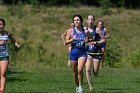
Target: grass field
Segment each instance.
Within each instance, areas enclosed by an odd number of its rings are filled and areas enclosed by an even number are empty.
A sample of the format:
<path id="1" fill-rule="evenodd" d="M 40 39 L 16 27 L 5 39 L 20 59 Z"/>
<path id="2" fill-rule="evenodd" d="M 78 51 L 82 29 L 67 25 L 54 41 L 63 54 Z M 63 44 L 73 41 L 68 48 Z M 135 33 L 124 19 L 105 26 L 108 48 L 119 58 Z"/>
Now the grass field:
<path id="1" fill-rule="evenodd" d="M 5 29 L 11 32 L 18 41 L 23 46 L 20 51 L 16 52 L 12 49 L 10 56 L 10 64 L 8 73 L 7 78 L 7 83 L 5 93 L 66 93 L 75 93 L 75 85 L 73 80 L 71 68 L 67 67 L 68 54 L 69 54 L 66 47 L 64 47 L 61 39 L 61 35 L 66 29 L 70 27 L 70 24 L 72 20 L 72 16 L 77 13 L 82 15 L 84 19 L 84 26 L 86 26 L 86 16 L 91 13 L 96 15 L 96 20 L 95 24 L 97 24 L 98 18 L 102 18 L 105 22 L 105 26 L 109 31 L 111 35 L 111 39 L 108 40 L 108 44 L 107 49 L 109 46 L 111 50 L 116 50 L 118 45 L 122 51 L 121 53 L 116 51 L 109 51 L 110 56 L 106 56 L 110 59 L 113 57 L 115 53 L 120 54 L 119 62 L 115 63 L 115 60 L 111 60 L 112 64 L 113 62 L 117 68 L 109 68 L 108 64 L 109 60 L 105 60 L 105 68 L 101 69 L 98 77 L 93 77 L 95 88 L 94 93 L 139 93 L 140 91 L 140 47 L 139 49 L 140 41 L 139 37 L 140 35 L 140 16 L 139 18 L 140 13 L 139 9 L 135 10 L 131 9 L 115 8 L 110 8 L 110 14 L 104 15 L 102 8 L 84 6 L 78 7 L 50 7 L 42 6 L 35 8 L 26 4 L 25 6 L 0 6 L 0 17 L 4 18 L 6 22 L 6 27 Z M 88 93 L 88 85 L 84 76 L 84 85 L 85 93 Z M 115 55 L 117 57 L 119 55 Z M 136 67 L 138 68 L 131 68 Z"/>
<path id="2" fill-rule="evenodd" d="M 67 48 L 64 48 L 60 35 L 70 27 L 70 24 L 72 20 L 72 17 L 74 14 L 81 14 L 84 20 L 84 26 L 88 26 L 86 25 L 86 18 L 88 14 L 95 14 L 96 17 L 95 25 L 97 25 L 97 22 L 99 18 L 102 18 L 104 20 L 105 26 L 111 34 L 111 39 L 108 40 L 108 42 L 107 42 L 107 48 L 110 48 L 111 51 L 109 51 L 110 56 L 107 56 L 108 60 L 106 60 L 106 63 L 108 63 L 109 61 L 114 62 L 116 66 L 119 66 L 119 67 L 132 67 L 140 66 L 140 62 L 139 61 L 140 59 L 140 48 L 138 47 L 140 45 L 140 39 L 139 39 L 140 31 L 139 30 L 140 29 L 140 17 L 138 15 L 140 15 L 140 13 L 139 10 L 133 10 L 134 9 L 110 8 L 110 14 L 103 14 L 104 11 L 99 7 L 80 6 L 80 7 L 66 7 L 67 6 L 55 7 L 40 6 L 40 7 L 37 7 L 36 8 L 29 5 L 25 5 L 25 6 L 0 6 L 0 17 L 4 18 L 6 22 L 5 30 L 7 30 L 13 34 L 16 39 L 21 45 L 23 45 L 22 49 L 19 52 L 15 54 L 14 50 L 12 52 L 10 58 L 12 66 L 21 68 L 38 68 L 38 65 L 41 65 L 42 64 L 42 68 L 48 68 L 48 67 L 58 67 L 58 66 L 61 66 L 62 67 L 66 62 L 68 60 L 68 57 L 64 55 L 68 55 Z M 122 51 L 122 52 L 120 53 L 120 51 L 114 51 L 117 50 L 118 47 L 117 46 L 119 46 Z M 111 55 L 114 55 L 116 57 L 116 59 L 110 60 L 112 56 Z M 16 59 L 13 58 L 15 55 Z M 118 58 L 118 55 L 120 56 L 120 58 Z M 116 63 L 114 61 L 118 60 Z M 117 64 L 117 62 L 121 62 Z"/>
<path id="3" fill-rule="evenodd" d="M 73 80 L 72 73 L 71 69 L 68 67 L 69 68 L 61 69 L 47 69 L 44 71 L 37 71 L 36 74 L 34 70 L 33 73 L 31 70 L 30 72 L 24 71 L 20 71 L 16 69 L 12 69 L 8 72 L 7 81 L 8 81 L 6 86 L 5 93 L 75 93 L 75 85 Z M 93 93 L 139 93 L 140 91 L 140 68 L 104 68 L 100 69 L 99 77 L 93 77 L 94 82 L 94 86 L 95 90 L 94 89 Z M 85 73 L 84 76 L 84 80 L 83 84 L 85 91 L 85 93 L 89 93 L 88 88 L 89 90 L 88 85 L 85 78 Z"/>

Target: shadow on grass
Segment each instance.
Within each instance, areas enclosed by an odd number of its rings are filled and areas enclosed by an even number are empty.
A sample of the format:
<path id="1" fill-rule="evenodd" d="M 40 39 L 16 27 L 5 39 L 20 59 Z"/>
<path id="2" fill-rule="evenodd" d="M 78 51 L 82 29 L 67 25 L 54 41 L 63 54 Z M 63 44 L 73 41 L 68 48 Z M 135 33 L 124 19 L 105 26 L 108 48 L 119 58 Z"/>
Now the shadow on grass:
<path id="1" fill-rule="evenodd" d="M 26 74 L 30 74 L 32 73 L 28 73 L 24 71 L 19 71 L 15 69 L 8 69 L 7 74 L 7 78 L 8 82 L 21 81 L 26 81 L 28 80 L 24 78 L 20 78 L 21 76 Z"/>
<path id="2" fill-rule="evenodd" d="M 15 82 L 20 81 L 27 81 L 27 79 L 23 79 L 18 77 L 7 77 L 7 81 L 10 82 L 12 82 L 17 81 Z"/>
<path id="3" fill-rule="evenodd" d="M 7 74 L 11 75 L 15 74 L 13 75 L 20 74 L 31 74 L 33 73 L 28 73 L 24 71 L 19 70 L 14 68 L 9 68 L 7 72 Z"/>

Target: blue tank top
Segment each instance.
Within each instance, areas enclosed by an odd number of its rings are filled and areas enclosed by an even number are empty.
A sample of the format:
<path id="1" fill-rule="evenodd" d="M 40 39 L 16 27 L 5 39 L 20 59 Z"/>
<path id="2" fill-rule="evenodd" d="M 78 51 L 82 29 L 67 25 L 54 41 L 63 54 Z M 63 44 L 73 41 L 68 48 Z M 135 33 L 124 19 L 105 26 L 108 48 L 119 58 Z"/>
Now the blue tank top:
<path id="1" fill-rule="evenodd" d="M 104 27 L 100 30 L 102 31 L 102 35 L 105 36 L 106 34 L 105 30 L 104 32 Z M 106 43 L 102 43 L 101 46 L 103 48 L 107 47 L 106 46 Z"/>
<path id="2" fill-rule="evenodd" d="M 8 36 L 8 32 L 4 32 L 4 35 L 2 36 L 0 36 L 0 42 L 5 42 L 2 44 L 0 44 L 0 57 L 5 57 L 9 56 L 8 49 L 8 38 L 9 40 Z"/>
<path id="3" fill-rule="evenodd" d="M 74 27 L 73 30 L 73 35 L 72 36 L 76 35 L 76 40 L 72 41 L 71 46 L 72 44 L 72 48 L 85 48 L 85 43 L 84 39 L 86 38 L 86 34 L 84 30 L 82 31 L 80 32 L 82 33 L 77 33 Z"/>
<path id="4" fill-rule="evenodd" d="M 101 31 L 102 31 L 103 36 L 107 35 L 106 34 L 105 30 L 104 32 L 104 26 Z"/>

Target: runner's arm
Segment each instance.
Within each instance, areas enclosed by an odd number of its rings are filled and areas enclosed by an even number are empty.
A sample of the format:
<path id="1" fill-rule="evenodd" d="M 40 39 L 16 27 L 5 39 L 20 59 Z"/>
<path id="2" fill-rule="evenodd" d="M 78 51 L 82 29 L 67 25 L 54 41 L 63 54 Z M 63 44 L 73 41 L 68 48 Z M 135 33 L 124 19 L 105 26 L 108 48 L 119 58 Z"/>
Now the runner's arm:
<path id="1" fill-rule="evenodd" d="M 72 33 L 72 30 L 69 30 L 67 33 L 65 42 L 67 46 L 67 44 L 69 44 L 76 39 L 75 35 L 72 39 L 71 37 Z"/>
<path id="2" fill-rule="evenodd" d="M 68 30 L 67 30 L 61 35 L 62 41 L 63 39 L 64 46 L 66 46 L 65 42 L 65 38 L 64 38 L 67 34 Z"/>
<path id="3" fill-rule="evenodd" d="M 100 30 L 98 32 L 100 36 L 101 40 L 100 38 L 100 41 L 96 42 L 99 44 L 104 43 L 106 42 L 105 37 Z"/>
<path id="4" fill-rule="evenodd" d="M 111 37 L 110 34 L 106 28 L 104 28 L 105 34 L 106 32 L 105 38 L 110 38 Z"/>
<path id="5" fill-rule="evenodd" d="M 12 43 L 18 48 L 21 46 L 17 43 L 17 42 L 13 37 L 11 33 L 8 33 L 8 36 Z"/>

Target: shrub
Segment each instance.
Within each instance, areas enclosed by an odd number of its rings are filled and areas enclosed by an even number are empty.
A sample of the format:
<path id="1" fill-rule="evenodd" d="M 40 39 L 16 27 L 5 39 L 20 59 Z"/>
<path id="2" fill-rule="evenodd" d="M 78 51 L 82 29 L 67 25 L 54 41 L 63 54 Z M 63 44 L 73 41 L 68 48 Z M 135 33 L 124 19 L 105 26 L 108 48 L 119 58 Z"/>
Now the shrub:
<path id="1" fill-rule="evenodd" d="M 140 48 L 139 50 L 135 50 L 131 53 L 128 55 L 128 60 L 131 65 L 131 66 L 136 67 L 140 66 Z"/>
<path id="2" fill-rule="evenodd" d="M 115 67 L 115 63 L 120 62 L 121 62 L 121 58 L 122 50 L 120 46 L 116 44 L 111 44 L 113 43 L 109 42 L 109 46 L 107 47 L 105 56 L 106 64 L 110 66 L 108 67 Z"/>
<path id="3" fill-rule="evenodd" d="M 103 13 L 102 11 L 103 15 L 110 14 L 109 7 L 110 9 L 111 4 L 110 0 L 99 0 L 98 2 L 100 5 L 103 11 Z"/>
<path id="4" fill-rule="evenodd" d="M 10 12 L 11 16 L 13 16 L 17 15 L 19 17 L 17 18 L 22 18 L 25 14 L 23 10 L 23 7 L 22 2 L 19 2 L 17 6 L 13 5 L 8 7 L 8 11 Z"/>

